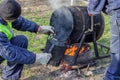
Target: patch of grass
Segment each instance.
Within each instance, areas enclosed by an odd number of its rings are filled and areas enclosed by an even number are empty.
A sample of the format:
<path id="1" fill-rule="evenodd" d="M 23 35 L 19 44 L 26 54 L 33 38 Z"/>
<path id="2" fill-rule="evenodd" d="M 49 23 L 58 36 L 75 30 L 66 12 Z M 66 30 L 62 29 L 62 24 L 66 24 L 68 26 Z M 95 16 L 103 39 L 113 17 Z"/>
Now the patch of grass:
<path id="1" fill-rule="evenodd" d="M 27 32 L 15 31 L 16 33 L 16 35 L 25 35 L 27 37 L 29 42 L 28 46 L 28 50 L 35 53 L 39 53 L 42 51 L 39 49 L 43 49 L 45 45 L 47 39 L 47 35 L 42 34 L 38 34 Z"/>
<path id="2" fill-rule="evenodd" d="M 110 25 L 109 20 L 110 22 L 110 17 L 107 15 L 102 15 L 104 16 L 104 20 L 105 24 L 104 34 L 103 34 L 101 39 L 105 38 L 110 39 Z"/>
<path id="3" fill-rule="evenodd" d="M 109 24 L 110 17 L 104 14 L 103 15 L 105 24 L 104 31 L 103 35 L 102 36 L 98 41 L 98 43 L 100 43 L 108 47 L 110 46 L 110 36 L 111 38 L 110 33 L 110 22 Z M 99 51 L 100 55 L 104 55 L 107 51 L 108 50 L 104 48 L 100 49 L 102 48 L 98 46 L 98 53 Z"/>
<path id="4" fill-rule="evenodd" d="M 28 39 L 29 41 L 28 50 L 35 53 L 40 53 L 41 52 L 41 48 L 42 50 L 45 46 L 45 44 L 47 40 L 48 35 L 41 34 L 37 34 L 28 32 L 16 31 L 15 29 L 15 35 L 25 35 Z M 41 26 L 44 26 L 42 25 L 47 26 L 48 26 L 50 22 L 50 20 L 51 12 L 49 11 L 45 13 L 43 14 L 45 15 L 39 15 L 40 13 L 37 14 L 36 12 L 31 13 L 24 15 L 24 17 L 31 21 L 35 22 L 36 23 Z"/>
<path id="5" fill-rule="evenodd" d="M 99 40 L 99 42 L 100 42 L 104 44 L 109 45 L 110 43 L 109 44 L 110 38 L 110 27 L 109 18 L 110 20 L 109 16 L 108 16 L 104 14 L 103 13 L 105 25 L 104 32 L 102 36 Z"/>
<path id="6" fill-rule="evenodd" d="M 41 52 L 41 48 L 42 50 L 45 46 L 46 41 L 48 36 L 43 34 L 38 34 L 27 32 L 15 31 L 16 33 L 16 35 L 21 34 L 25 35 L 28 39 L 29 40 L 29 44 L 28 49 L 29 50 L 35 53 L 40 53 Z M 50 20 L 51 12 L 49 11 L 45 13 L 43 14 L 45 15 L 39 15 L 40 13 L 37 14 L 36 12 L 30 13 L 26 15 L 24 15 L 25 19 L 26 17 L 27 19 L 37 23 L 38 25 L 43 26 L 48 26 L 50 22 Z"/>

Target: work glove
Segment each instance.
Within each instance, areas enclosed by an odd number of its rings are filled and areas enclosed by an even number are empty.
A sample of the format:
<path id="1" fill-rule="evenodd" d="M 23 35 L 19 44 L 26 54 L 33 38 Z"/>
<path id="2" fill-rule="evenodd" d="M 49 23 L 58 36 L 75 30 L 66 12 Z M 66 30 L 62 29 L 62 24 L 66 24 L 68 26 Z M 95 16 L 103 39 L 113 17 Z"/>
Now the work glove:
<path id="1" fill-rule="evenodd" d="M 48 34 L 53 33 L 54 33 L 54 28 L 51 26 L 40 26 L 38 29 L 38 33 Z"/>
<path id="2" fill-rule="evenodd" d="M 52 57 L 51 53 L 42 53 L 40 54 L 36 54 L 36 63 L 44 65 L 48 65 L 47 64 L 51 58 Z"/>

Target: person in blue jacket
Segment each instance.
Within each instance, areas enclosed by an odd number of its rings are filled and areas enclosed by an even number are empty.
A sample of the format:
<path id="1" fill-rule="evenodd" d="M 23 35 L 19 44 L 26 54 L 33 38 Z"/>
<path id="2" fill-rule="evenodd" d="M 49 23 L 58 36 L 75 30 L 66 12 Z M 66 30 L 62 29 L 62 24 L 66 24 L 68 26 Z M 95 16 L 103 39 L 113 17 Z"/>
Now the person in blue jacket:
<path id="1" fill-rule="evenodd" d="M 53 30 L 51 26 L 40 26 L 33 22 L 28 20 L 21 16 L 21 7 L 19 3 L 17 1 L 13 0 L 3 0 L 0 4 L 0 63 L 1 63 L 5 60 L 7 60 L 7 64 L 3 70 L 1 79 L 2 78 L 4 80 L 19 80 L 21 76 L 21 72 L 24 64 L 32 64 L 36 62 L 37 63 L 41 64 L 46 65 L 52 56 L 50 55 L 52 54 L 44 53 L 38 54 L 34 54 L 34 53 L 27 50 L 28 44 L 28 40 L 24 35 L 20 35 L 14 36 L 14 33 L 12 29 L 13 28 L 17 30 L 24 31 L 29 31 L 35 33 L 45 33 L 43 34 L 53 33 Z"/>
<path id="2" fill-rule="evenodd" d="M 104 80 L 120 80 L 120 0 L 90 0 L 88 7 L 88 14 L 91 16 L 93 16 L 100 13 L 105 5 L 106 8 L 106 11 L 109 16 L 110 14 L 110 23 L 111 29 L 110 27 L 111 34 L 110 47 L 111 57 L 112 59 L 110 64 L 106 72 L 106 74 Z M 104 4 L 106 4 L 107 1 L 107 5 Z"/>

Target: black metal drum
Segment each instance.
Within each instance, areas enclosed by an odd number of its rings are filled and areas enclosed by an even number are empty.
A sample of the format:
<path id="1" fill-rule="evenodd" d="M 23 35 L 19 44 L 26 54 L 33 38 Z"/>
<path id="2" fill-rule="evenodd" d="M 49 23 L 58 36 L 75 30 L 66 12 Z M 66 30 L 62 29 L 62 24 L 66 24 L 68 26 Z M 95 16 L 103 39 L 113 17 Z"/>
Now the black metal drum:
<path id="1" fill-rule="evenodd" d="M 51 17 L 50 24 L 52 26 L 55 28 L 56 34 L 55 38 L 56 38 L 61 41 L 61 40 L 65 40 L 69 39 L 71 43 L 71 44 L 76 43 L 78 43 L 80 40 L 83 32 L 87 31 L 91 26 L 91 18 L 88 14 L 87 9 L 87 7 L 79 6 L 72 6 L 70 7 L 62 7 L 54 11 Z M 95 32 L 96 32 L 96 36 L 97 40 L 100 38 L 104 30 L 104 20 L 102 15 L 100 14 L 97 15 L 93 17 L 95 18 L 93 19 L 94 23 L 93 24 L 96 29 Z M 92 33 L 88 33 L 90 34 L 86 37 L 85 42 L 91 42 L 93 41 L 92 37 Z"/>
<path id="2" fill-rule="evenodd" d="M 55 31 L 55 35 L 52 36 L 52 38 L 50 38 L 47 40 L 47 44 L 46 44 L 44 52 L 51 53 L 52 53 L 52 57 L 53 56 L 50 62 L 50 64 L 55 65 L 53 66 L 58 66 L 63 58 L 64 56 L 65 50 L 66 50 L 68 45 L 71 45 L 75 43 L 79 43 L 81 41 L 81 37 L 82 37 L 84 32 L 85 32 L 91 28 L 91 20 L 92 18 L 88 15 L 87 8 L 88 7 L 78 6 L 72 6 L 70 7 L 62 7 L 55 10 L 52 14 L 50 20 L 50 25 L 54 27 Z M 104 30 L 104 20 L 102 14 L 98 14 L 93 17 L 93 27 L 95 28 L 94 31 L 96 33 L 96 37 L 97 41 L 102 35 Z M 85 38 L 85 43 L 89 42 L 93 42 L 93 37 L 92 32 L 88 32 L 88 34 Z"/>

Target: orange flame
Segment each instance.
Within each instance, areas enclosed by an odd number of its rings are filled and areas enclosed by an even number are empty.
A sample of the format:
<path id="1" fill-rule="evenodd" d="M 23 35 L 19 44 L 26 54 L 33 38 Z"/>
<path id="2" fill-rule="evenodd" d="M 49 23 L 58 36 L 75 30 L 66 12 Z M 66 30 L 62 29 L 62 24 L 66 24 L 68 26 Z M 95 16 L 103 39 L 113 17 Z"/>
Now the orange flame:
<path id="1" fill-rule="evenodd" d="M 64 55 L 71 56 L 71 57 L 75 56 L 75 54 L 78 49 L 78 45 L 77 44 L 73 44 L 70 48 L 67 48 L 64 54 Z M 81 54 L 87 50 L 88 49 L 89 49 L 91 48 L 85 45 L 83 45 L 79 52 L 79 54 Z M 65 62 L 63 62 L 63 65 L 65 70 L 69 70 L 72 69 L 72 66 L 70 66 Z"/>
<path id="2" fill-rule="evenodd" d="M 82 53 L 86 50 L 86 47 L 84 46 L 83 45 L 79 53 L 81 54 Z"/>
<path id="3" fill-rule="evenodd" d="M 65 53 L 63 54 L 70 56 L 74 56 L 78 48 L 79 47 L 75 44 L 73 44 L 70 48 L 66 49 Z M 80 54 L 84 52 L 86 48 L 87 47 L 83 46 L 82 47 L 79 53 L 80 53 Z"/>
<path id="4" fill-rule="evenodd" d="M 78 48 L 77 45 L 72 45 L 70 48 L 66 49 L 65 54 L 66 55 L 70 56 L 74 56 L 76 51 L 77 51 Z"/>
<path id="5" fill-rule="evenodd" d="M 71 69 L 71 65 L 70 67 L 66 62 L 63 62 L 64 71 L 65 70 L 70 70 Z"/>

